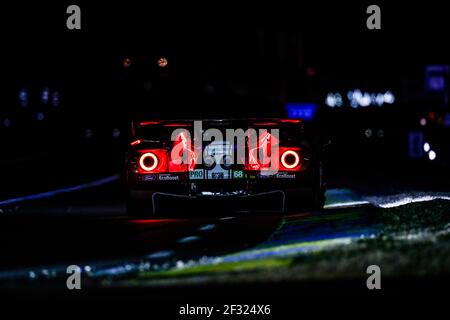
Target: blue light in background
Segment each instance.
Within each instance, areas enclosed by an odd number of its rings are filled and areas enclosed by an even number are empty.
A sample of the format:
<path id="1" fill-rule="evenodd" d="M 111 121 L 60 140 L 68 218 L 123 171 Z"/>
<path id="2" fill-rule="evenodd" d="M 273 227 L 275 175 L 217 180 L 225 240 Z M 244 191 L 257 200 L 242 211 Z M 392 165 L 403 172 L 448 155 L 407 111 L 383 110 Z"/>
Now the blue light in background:
<path id="1" fill-rule="evenodd" d="M 49 101 L 50 89 L 47 87 L 45 87 L 42 92 L 41 97 L 41 101 L 43 104 L 47 104 Z"/>
<path id="2" fill-rule="evenodd" d="M 54 91 L 52 94 L 52 105 L 55 107 L 59 106 L 60 102 L 60 95 L 58 91 Z"/>
<path id="3" fill-rule="evenodd" d="M 318 107 L 316 104 L 312 103 L 286 103 L 285 108 L 286 109 L 288 118 L 299 118 L 303 119 L 307 121 L 313 120 Z"/>
<path id="4" fill-rule="evenodd" d="M 425 74 L 426 82 L 426 90 L 431 91 L 441 91 L 441 92 L 445 91 L 446 85 L 447 80 L 448 82 L 448 77 L 450 70 L 450 66 L 446 65 L 427 65 L 425 70 L 426 76 Z"/>
<path id="5" fill-rule="evenodd" d="M 18 97 L 20 102 L 21 107 L 27 107 L 28 105 L 28 92 L 26 88 L 21 88 L 19 91 Z"/>

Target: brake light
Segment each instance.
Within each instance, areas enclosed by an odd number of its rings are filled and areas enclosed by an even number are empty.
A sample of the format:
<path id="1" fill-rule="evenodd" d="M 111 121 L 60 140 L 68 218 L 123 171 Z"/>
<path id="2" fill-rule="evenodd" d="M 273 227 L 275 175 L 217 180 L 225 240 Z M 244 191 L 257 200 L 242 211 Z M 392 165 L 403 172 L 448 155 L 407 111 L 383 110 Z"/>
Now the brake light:
<path id="1" fill-rule="evenodd" d="M 139 140 L 136 140 L 130 143 L 131 146 L 135 146 L 140 144 L 141 142 L 142 144 L 142 140 L 138 139 Z"/>
<path id="2" fill-rule="evenodd" d="M 143 126 L 154 125 L 159 123 L 159 121 L 143 121 L 145 122 L 141 122 L 140 121 L 139 126 Z"/>
<path id="3" fill-rule="evenodd" d="M 257 146 L 252 148 L 253 147 L 249 146 L 248 153 L 248 160 L 245 166 L 245 170 L 251 170 L 256 171 L 261 170 L 265 170 L 269 169 L 271 164 L 272 150 L 273 145 L 275 153 L 277 151 L 278 140 L 272 135 L 266 131 L 261 136 L 257 143 Z M 278 157 L 276 154 L 272 155 Z"/>
<path id="4" fill-rule="evenodd" d="M 151 150 L 144 150 L 140 151 L 141 154 L 138 159 L 138 173 L 151 173 L 166 172 L 167 170 L 166 151 L 161 149 L 155 149 Z"/>
<path id="5" fill-rule="evenodd" d="M 257 156 L 261 147 L 249 150 L 249 157 L 248 161 L 245 166 L 245 169 L 251 171 L 277 170 L 280 171 L 298 171 L 301 169 L 302 165 L 300 150 L 300 148 L 296 147 L 275 147 L 275 150 L 272 150 L 274 154 L 263 154 L 263 158 L 261 161 Z M 275 156 L 278 159 L 279 156 L 280 161 L 271 162 Z M 268 143 L 265 148 L 270 150 L 270 143 Z"/>
<path id="6" fill-rule="evenodd" d="M 279 170 L 284 171 L 296 171 L 300 170 L 301 166 L 301 161 L 299 152 L 301 148 L 292 148 L 280 147 L 280 166 Z"/>
<path id="7" fill-rule="evenodd" d="M 256 122 L 255 121 L 254 126 L 276 126 L 279 125 L 275 122 Z"/>
<path id="8" fill-rule="evenodd" d="M 142 155 L 141 156 L 139 160 L 139 164 L 141 168 L 145 171 L 152 171 L 158 166 L 159 162 L 159 161 L 157 157 L 154 153 L 150 152 L 149 152 Z"/>
<path id="9" fill-rule="evenodd" d="M 197 158 L 197 154 L 194 149 L 191 142 L 190 135 L 188 131 L 182 131 L 175 140 L 171 151 L 169 165 L 169 172 L 182 172 L 193 171 L 195 167 Z"/>

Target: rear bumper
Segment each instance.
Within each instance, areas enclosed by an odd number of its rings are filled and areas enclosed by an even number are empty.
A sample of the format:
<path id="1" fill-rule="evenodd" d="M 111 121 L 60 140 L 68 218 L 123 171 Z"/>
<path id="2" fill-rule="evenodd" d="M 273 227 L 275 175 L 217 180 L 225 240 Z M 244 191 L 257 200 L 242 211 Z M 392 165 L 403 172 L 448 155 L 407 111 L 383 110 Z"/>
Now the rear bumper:
<path id="1" fill-rule="evenodd" d="M 127 185 L 129 190 L 135 190 L 157 192 L 179 196 L 199 197 L 208 195 L 215 196 L 252 196 L 264 193 L 289 189 L 310 188 L 315 182 L 312 173 L 312 169 L 300 172 L 280 172 L 273 176 L 268 177 L 257 174 L 249 174 L 245 179 L 203 180 L 190 180 L 187 173 L 171 174 L 161 174 L 141 175 L 129 172 L 128 174 Z"/>
<path id="2" fill-rule="evenodd" d="M 220 212 L 224 211 L 228 212 L 237 209 L 241 211 L 277 212 L 285 210 L 287 194 L 293 192 L 299 195 L 303 194 L 308 195 L 312 192 L 311 188 L 298 188 L 294 189 L 281 189 L 248 194 L 242 193 L 214 194 L 204 193 L 206 194 L 188 195 L 166 192 L 147 190 L 130 190 L 130 196 L 141 201 L 147 201 L 152 204 L 153 212 L 156 213 L 172 210 L 174 208 L 183 208 L 183 212 L 196 212 L 210 209 L 216 212 Z"/>

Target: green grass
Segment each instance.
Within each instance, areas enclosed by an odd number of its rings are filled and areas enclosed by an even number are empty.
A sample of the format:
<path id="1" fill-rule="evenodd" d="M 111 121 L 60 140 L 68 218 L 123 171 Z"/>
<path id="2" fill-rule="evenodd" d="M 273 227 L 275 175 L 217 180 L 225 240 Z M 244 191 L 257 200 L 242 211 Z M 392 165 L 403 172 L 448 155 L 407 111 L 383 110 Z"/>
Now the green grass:
<path id="1" fill-rule="evenodd" d="M 292 259 L 287 258 L 285 259 L 267 259 L 238 262 L 232 262 L 202 265 L 197 265 L 192 267 L 182 268 L 176 268 L 163 272 L 144 272 L 140 274 L 138 278 L 142 279 L 172 277 L 183 277 L 195 275 L 205 275 L 215 273 L 224 273 L 243 272 L 254 271 L 260 269 L 268 269 L 285 267 L 292 263 Z"/>
<path id="2" fill-rule="evenodd" d="M 434 201 L 414 203 L 412 204 L 383 210 L 383 216 L 385 223 L 385 232 L 389 233 L 402 232 L 410 232 L 430 228 L 434 230 L 436 229 L 443 228 L 446 224 L 450 223 L 450 201 L 444 200 L 434 200 Z"/>
<path id="3" fill-rule="evenodd" d="M 160 272 L 143 272 L 137 278 L 128 281 L 128 285 L 140 284 L 144 281 L 160 280 L 181 281 L 200 276 L 203 281 L 229 282 L 250 281 L 282 281 L 358 277 L 366 277 L 366 268 L 373 263 L 381 267 L 383 275 L 397 276 L 440 275 L 450 275 L 450 229 L 450 201 L 442 200 L 429 201 L 431 202 L 416 203 L 388 209 L 380 209 L 384 221 L 383 234 L 375 238 L 359 240 L 346 245 L 325 246 L 325 249 L 308 253 L 300 253 L 293 257 L 284 257 L 235 262 L 200 265 L 182 268 L 176 268 Z M 408 235 L 414 236 L 408 239 Z"/>
<path id="4" fill-rule="evenodd" d="M 383 209 L 382 213 L 384 224 L 383 234 L 375 239 L 366 239 L 357 241 L 348 246 L 343 246 L 309 255 L 299 255 L 291 265 L 291 275 L 302 274 L 304 278 L 311 277 L 338 277 L 361 276 L 368 265 L 377 264 L 382 268 L 384 274 L 394 276 L 417 275 L 450 275 L 450 230 L 448 230 L 450 221 L 450 201 L 442 200 L 436 200 L 428 202 L 415 203 L 394 208 Z"/>

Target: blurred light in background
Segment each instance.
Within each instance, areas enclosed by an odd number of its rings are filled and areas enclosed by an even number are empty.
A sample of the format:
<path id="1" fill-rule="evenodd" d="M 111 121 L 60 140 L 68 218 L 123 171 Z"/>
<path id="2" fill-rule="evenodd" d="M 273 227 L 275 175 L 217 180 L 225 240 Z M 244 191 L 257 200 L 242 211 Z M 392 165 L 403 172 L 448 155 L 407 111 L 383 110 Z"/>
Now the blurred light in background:
<path id="1" fill-rule="evenodd" d="M 335 100 L 336 106 L 341 107 L 343 105 L 343 101 L 342 96 L 338 93 L 336 94 L 335 95 Z"/>
<path id="2" fill-rule="evenodd" d="M 433 150 L 430 150 L 428 154 L 430 160 L 433 160 L 431 161 L 435 160 L 437 155 L 436 154 Z"/>
<path id="3" fill-rule="evenodd" d="M 364 94 L 359 101 L 359 105 L 363 107 L 366 107 L 370 105 L 371 103 L 371 99 L 369 93 L 365 92 L 367 93 L 364 93 Z"/>
<path id="4" fill-rule="evenodd" d="M 166 58 L 162 57 L 157 61 L 159 67 L 163 68 L 167 66 L 168 64 L 168 60 Z"/>
<path id="5" fill-rule="evenodd" d="M 425 86 L 427 91 L 445 91 L 446 85 L 446 79 L 448 76 L 450 69 L 449 65 L 428 65 L 425 69 L 425 77 L 426 81 Z"/>
<path id="6" fill-rule="evenodd" d="M 426 118 L 421 118 L 420 121 L 420 125 L 422 126 L 426 126 L 427 122 Z"/>
<path id="7" fill-rule="evenodd" d="M 368 139 L 369 138 L 372 136 L 372 130 L 370 129 L 366 129 L 365 131 L 365 135 Z"/>
<path id="8" fill-rule="evenodd" d="M 43 121 L 45 118 L 45 116 L 43 112 L 38 112 L 36 115 L 36 119 L 39 121 Z"/>
<path id="9" fill-rule="evenodd" d="M 19 90 L 19 94 L 18 96 L 21 107 L 27 107 L 28 105 L 28 92 L 26 88 L 23 88 Z"/>
<path id="10" fill-rule="evenodd" d="M 347 98 L 349 101 L 352 100 L 353 96 L 353 91 L 348 91 L 347 94 Z"/>
<path id="11" fill-rule="evenodd" d="M 342 97 L 340 93 L 332 93 L 330 92 L 327 96 L 327 97 L 325 101 L 326 105 L 333 108 L 334 107 L 342 107 L 343 102 Z"/>
<path id="12" fill-rule="evenodd" d="M 112 132 L 113 139 L 114 138 L 119 138 L 121 134 L 121 132 L 118 128 L 114 128 Z"/>
<path id="13" fill-rule="evenodd" d="M 423 146 L 424 148 L 424 136 L 423 132 L 419 131 L 410 131 L 408 134 L 408 154 L 410 158 L 419 158 L 423 157 L 424 153 Z"/>
<path id="14" fill-rule="evenodd" d="M 46 87 L 42 90 L 41 97 L 41 101 L 43 104 L 47 104 L 49 101 L 50 91 L 48 87 Z"/>
<path id="15" fill-rule="evenodd" d="M 383 129 L 379 129 L 377 132 L 377 136 L 380 138 L 383 138 L 384 136 L 384 130 Z"/>
<path id="16" fill-rule="evenodd" d="M 362 92 L 358 89 L 356 89 L 353 93 L 351 99 L 357 101 L 355 102 L 359 102 L 362 98 Z"/>
<path id="17" fill-rule="evenodd" d="M 330 93 L 328 93 L 328 94 L 325 101 L 326 105 L 330 107 L 335 107 L 336 105 L 336 100 L 334 96 L 334 94 Z"/>
<path id="18" fill-rule="evenodd" d="M 123 67 L 127 68 L 131 66 L 131 62 L 132 62 L 130 58 L 125 58 L 123 61 Z"/>
<path id="19" fill-rule="evenodd" d="M 387 91 L 384 93 L 371 93 L 367 92 L 361 93 L 363 92 L 359 89 L 347 91 L 346 97 L 347 99 L 346 103 L 353 108 L 373 106 L 382 106 L 385 104 L 393 104 L 395 101 L 395 97 L 391 91 Z M 341 93 L 333 93 L 329 92 L 325 100 L 326 105 L 330 107 L 341 106 L 345 103 L 344 102 Z"/>
<path id="20" fill-rule="evenodd" d="M 425 152 L 429 152 L 431 148 L 429 143 L 425 142 L 427 143 L 424 143 L 424 147 L 423 147 Z"/>
<path id="21" fill-rule="evenodd" d="M 59 106 L 60 102 L 60 95 L 58 91 L 54 91 L 52 94 L 52 106 L 56 107 Z"/>
<path id="22" fill-rule="evenodd" d="M 448 127 L 449 125 L 450 127 L 450 113 L 447 113 L 444 118 L 444 126 Z"/>
<path id="23" fill-rule="evenodd" d="M 387 91 L 384 95 L 384 102 L 390 104 L 394 103 L 395 102 L 395 98 L 393 94 L 391 93 L 393 92 Z"/>
<path id="24" fill-rule="evenodd" d="M 9 128 L 11 125 L 11 120 L 7 118 L 5 119 L 4 119 L 3 123 L 6 128 Z"/>
<path id="25" fill-rule="evenodd" d="M 375 100 L 376 105 L 381 106 L 383 105 L 384 101 L 384 95 L 380 93 L 376 95 Z"/>
<path id="26" fill-rule="evenodd" d="M 288 118 L 300 118 L 309 121 L 314 119 L 318 107 L 316 104 L 312 103 L 287 103 L 285 106 L 287 113 Z"/>
<path id="27" fill-rule="evenodd" d="M 341 107 L 343 104 L 343 100 L 341 94 L 339 93 L 333 94 L 335 93 L 328 93 L 325 103 L 330 107 Z"/>

